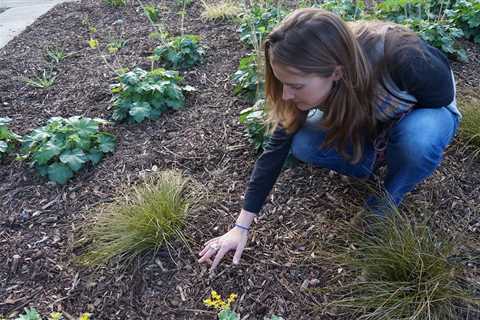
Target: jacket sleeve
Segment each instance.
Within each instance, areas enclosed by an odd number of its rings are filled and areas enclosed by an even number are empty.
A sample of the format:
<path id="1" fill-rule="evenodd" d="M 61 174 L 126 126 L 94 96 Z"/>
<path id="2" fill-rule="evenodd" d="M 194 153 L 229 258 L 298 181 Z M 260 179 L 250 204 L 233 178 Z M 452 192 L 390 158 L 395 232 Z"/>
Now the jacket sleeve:
<path id="1" fill-rule="evenodd" d="M 266 199 L 278 177 L 289 153 L 293 136 L 293 134 L 288 134 L 284 128 L 280 126 L 278 126 L 273 133 L 264 151 L 257 160 L 246 188 L 244 204 L 243 205 L 243 209 L 256 214 L 260 211 Z"/>

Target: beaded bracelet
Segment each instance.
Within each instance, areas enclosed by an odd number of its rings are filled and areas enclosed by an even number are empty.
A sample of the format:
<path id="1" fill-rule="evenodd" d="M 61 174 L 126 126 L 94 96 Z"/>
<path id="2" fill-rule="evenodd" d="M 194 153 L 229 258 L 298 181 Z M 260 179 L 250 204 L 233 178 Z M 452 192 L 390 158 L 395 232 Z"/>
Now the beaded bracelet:
<path id="1" fill-rule="evenodd" d="M 236 223 L 235 222 L 234 227 L 237 227 L 244 230 L 249 231 L 250 229 L 250 228 L 240 225 Z"/>

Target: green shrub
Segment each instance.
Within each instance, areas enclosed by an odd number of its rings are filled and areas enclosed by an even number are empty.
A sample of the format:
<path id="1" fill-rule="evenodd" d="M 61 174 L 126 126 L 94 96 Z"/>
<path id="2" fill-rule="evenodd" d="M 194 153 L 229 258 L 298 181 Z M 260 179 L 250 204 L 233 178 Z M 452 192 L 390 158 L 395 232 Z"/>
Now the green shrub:
<path id="1" fill-rule="evenodd" d="M 264 70 L 258 70 L 257 61 L 257 56 L 254 52 L 250 54 L 241 58 L 239 64 L 238 70 L 232 75 L 232 81 L 234 85 L 234 93 L 237 95 L 241 95 L 245 97 L 248 101 L 252 102 L 262 95 L 264 91 L 264 82 L 259 73 Z"/>
<path id="2" fill-rule="evenodd" d="M 91 244 L 83 255 L 79 256 L 79 263 L 86 265 L 102 265 L 115 258 L 120 262 L 128 264 L 136 257 L 147 251 L 156 251 L 164 246 L 168 246 L 170 241 L 177 238 L 187 243 L 182 231 L 186 223 L 186 218 L 191 206 L 200 199 L 201 195 L 193 183 L 176 171 L 165 171 L 146 177 L 137 186 L 124 188 L 120 196 L 111 203 L 106 204 L 99 209 L 91 228 L 86 232 L 84 240 L 92 240 Z"/>
<path id="3" fill-rule="evenodd" d="M 0 117 L 0 160 L 7 154 L 13 150 L 15 146 L 15 144 L 19 142 L 21 138 L 20 136 L 12 132 L 8 127 L 8 125 L 11 121 L 11 119 L 7 117 Z"/>
<path id="4" fill-rule="evenodd" d="M 199 43 L 200 37 L 195 35 L 184 35 L 169 39 L 166 43 L 155 48 L 152 58 L 155 61 L 159 61 L 164 63 L 166 67 L 177 69 L 188 69 L 200 63 L 204 54 L 204 50 Z"/>
<path id="5" fill-rule="evenodd" d="M 365 5 L 364 1 L 338 0 L 326 0 L 319 6 L 324 9 L 332 12 L 336 14 L 346 21 L 350 21 L 360 19 L 364 14 Z"/>
<path id="6" fill-rule="evenodd" d="M 250 47 L 257 47 L 265 38 L 268 33 L 286 16 L 287 12 L 281 8 L 270 5 L 254 5 L 249 12 L 244 13 L 239 30 L 240 34 L 240 40 Z"/>
<path id="7" fill-rule="evenodd" d="M 258 152 L 263 150 L 270 137 L 268 133 L 266 122 L 267 116 L 265 109 L 265 99 L 260 99 L 251 107 L 245 109 L 240 112 L 240 118 L 239 122 L 246 126 L 246 133 L 248 137 L 250 142 L 254 145 L 255 150 Z"/>
<path id="8" fill-rule="evenodd" d="M 438 48 L 448 55 L 452 56 L 464 62 L 468 60 L 468 57 L 464 49 L 458 44 L 458 40 L 463 37 L 463 33 L 461 29 L 455 27 L 453 22 L 450 20 L 430 21 L 426 20 L 417 19 L 406 21 L 408 27 L 417 32 L 421 38 L 433 46 Z"/>
<path id="9" fill-rule="evenodd" d="M 116 121 L 121 121 L 125 120 L 132 121 L 139 123 L 147 119 L 157 119 L 169 108 L 176 110 L 180 109 L 184 107 L 185 99 L 182 90 L 188 91 L 195 90 L 189 86 L 181 87 L 178 83 L 182 80 L 177 71 L 171 71 L 160 68 L 148 72 L 139 68 L 132 70 L 119 76 L 119 83 L 112 85 L 111 91 L 115 94 L 113 100 L 114 112 L 112 117 Z"/>
<path id="10" fill-rule="evenodd" d="M 480 44 L 480 2 L 477 0 L 457 0 L 455 4 L 452 9 L 447 12 L 448 16 L 452 18 L 455 23 L 459 28 L 463 30 L 465 37 L 472 40 L 478 44 Z"/>
<path id="11" fill-rule="evenodd" d="M 105 132 L 99 132 L 99 125 L 107 124 L 108 122 L 99 118 L 92 119 L 84 117 L 75 116 L 70 118 L 54 117 L 49 119 L 46 126 L 34 130 L 29 134 L 24 136 L 21 149 L 24 159 L 28 159 L 31 165 L 43 176 L 47 176 L 49 180 L 64 184 L 77 172 L 83 168 L 86 163 L 90 162 L 94 165 L 100 162 L 105 153 L 113 152 L 115 148 L 115 139 L 113 135 Z"/>
<path id="12" fill-rule="evenodd" d="M 46 51 L 46 56 L 47 60 L 53 63 L 58 63 L 64 60 L 67 56 L 62 48 L 57 47 L 53 47 L 51 48 L 47 48 Z"/>
<path id="13" fill-rule="evenodd" d="M 459 263 L 461 254 L 456 248 L 456 244 L 445 235 L 434 234 L 424 223 L 413 224 L 409 218 L 394 209 L 395 213 L 387 218 L 379 220 L 370 225 L 370 235 L 359 233 L 356 241 L 349 246 L 345 254 L 338 259 L 344 269 L 352 272 L 353 283 L 343 285 L 335 295 L 331 296 L 332 301 L 329 305 L 347 309 L 352 317 L 360 319 L 409 319 L 422 320 L 433 319 L 444 320 L 462 319 L 465 314 L 480 307 L 480 302 L 474 291 L 480 289 L 479 284 L 469 283 L 464 273 L 464 267 Z"/>

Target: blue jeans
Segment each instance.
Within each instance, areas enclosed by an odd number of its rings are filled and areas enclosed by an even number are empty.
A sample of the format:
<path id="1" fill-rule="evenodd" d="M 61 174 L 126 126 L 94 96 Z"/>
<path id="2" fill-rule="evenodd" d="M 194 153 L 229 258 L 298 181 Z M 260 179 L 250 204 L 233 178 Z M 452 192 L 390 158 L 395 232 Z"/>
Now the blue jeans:
<path id="1" fill-rule="evenodd" d="M 456 100 L 450 106 L 438 108 L 425 108 L 415 109 L 389 129 L 389 137 L 385 157 L 387 168 L 387 173 L 384 183 L 384 192 L 386 196 L 371 196 L 367 199 L 366 207 L 378 215 L 384 215 L 392 202 L 396 207 L 400 204 L 406 193 L 410 191 L 419 183 L 431 175 L 441 162 L 445 149 L 452 140 L 457 130 L 461 117 L 450 110 L 452 106 L 456 109 Z M 326 134 L 318 128 L 318 124 L 321 119 L 321 112 L 317 111 L 309 116 L 306 123 L 294 136 L 291 151 L 296 158 L 313 165 L 330 169 L 345 175 L 361 178 L 369 178 L 373 173 L 376 157 L 372 142 L 365 144 L 363 158 L 356 164 L 352 165 L 333 149 L 320 148 Z"/>

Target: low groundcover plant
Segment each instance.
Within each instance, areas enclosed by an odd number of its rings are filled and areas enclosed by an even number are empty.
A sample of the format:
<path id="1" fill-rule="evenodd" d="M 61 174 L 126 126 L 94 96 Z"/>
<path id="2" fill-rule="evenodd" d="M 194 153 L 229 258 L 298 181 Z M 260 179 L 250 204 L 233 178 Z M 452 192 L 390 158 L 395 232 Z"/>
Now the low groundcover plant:
<path id="1" fill-rule="evenodd" d="M 155 69 L 149 72 L 139 68 L 137 68 L 132 71 L 119 75 L 119 83 L 112 85 L 111 90 L 114 95 L 113 100 L 114 112 L 112 117 L 116 121 L 122 121 L 127 120 L 139 123 L 147 119 L 158 119 L 163 112 L 170 108 L 176 110 L 183 108 L 185 103 L 185 98 L 182 91 L 192 91 L 195 89 L 190 86 L 180 86 L 179 84 L 182 79 L 179 75 L 177 71 L 166 70 L 162 68 Z"/>
<path id="2" fill-rule="evenodd" d="M 112 203 L 106 204 L 96 210 L 92 228 L 85 233 L 85 237 L 79 241 L 92 241 L 84 254 L 79 257 L 79 263 L 86 265 L 98 265 L 105 264 L 113 258 L 120 262 L 127 264 L 143 253 L 150 250 L 155 251 L 164 246 L 169 246 L 170 241 L 176 238 L 187 243 L 182 231 L 186 223 L 187 214 L 194 204 L 202 199 L 202 195 L 198 186 L 194 181 L 185 177 L 179 172 L 171 170 L 154 173 L 144 178 L 142 182 L 133 187 L 125 186 L 118 197 Z"/>
<path id="3" fill-rule="evenodd" d="M 169 39 L 162 45 L 155 48 L 154 55 L 150 58 L 155 61 L 159 61 L 164 63 L 166 67 L 177 69 L 188 69 L 200 63 L 204 54 L 204 49 L 199 45 L 200 37 L 196 35 L 181 35 L 183 36 L 174 37 Z"/>
<path id="4" fill-rule="evenodd" d="M 109 122 L 98 118 L 93 119 L 85 117 L 75 116 L 70 118 L 54 117 L 49 119 L 46 126 L 35 129 L 29 134 L 24 136 L 21 150 L 23 159 L 28 159 L 31 165 L 43 176 L 47 176 L 49 180 L 64 184 L 89 161 L 94 165 L 98 164 L 105 154 L 114 151 L 116 143 L 115 138 L 112 134 L 99 131 L 99 126 L 107 124 Z"/>
<path id="5" fill-rule="evenodd" d="M 4 155 L 5 155 L 13 150 L 15 145 L 21 138 L 20 136 L 11 131 L 8 127 L 8 125 L 11 121 L 11 119 L 6 117 L 0 117 L 0 160 L 2 159 Z"/>

